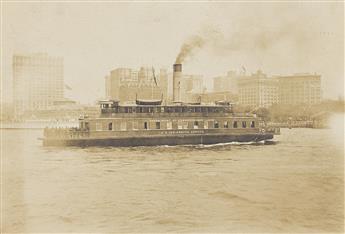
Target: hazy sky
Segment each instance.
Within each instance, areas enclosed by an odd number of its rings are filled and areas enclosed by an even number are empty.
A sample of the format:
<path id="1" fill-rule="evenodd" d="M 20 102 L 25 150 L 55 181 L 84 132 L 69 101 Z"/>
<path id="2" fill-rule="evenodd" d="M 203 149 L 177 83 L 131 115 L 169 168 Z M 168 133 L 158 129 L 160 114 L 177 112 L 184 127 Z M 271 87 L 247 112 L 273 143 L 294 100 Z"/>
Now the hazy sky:
<path id="1" fill-rule="evenodd" d="M 324 97 L 336 98 L 344 93 L 344 3 L 213 3 L 209 2 L 189 3 L 146 2 L 138 3 L 85 3 L 15 3 L 5 2 L 2 6 L 2 60 L 3 65 L 2 80 L 3 85 L 2 89 L 4 100 L 10 100 L 12 85 L 12 57 L 14 53 L 23 53 L 46 52 L 51 55 L 63 56 L 65 68 L 65 83 L 72 87 L 70 96 L 81 102 L 90 102 L 104 95 L 104 76 L 117 67 L 127 67 L 138 68 L 143 65 L 167 68 L 170 72 L 183 43 L 198 35 L 203 41 L 203 47 L 195 50 L 192 57 L 187 57 L 183 65 L 183 72 L 204 75 L 208 80 L 206 84 L 211 87 L 211 77 L 225 74 L 229 70 L 240 70 L 243 65 L 249 73 L 260 69 L 270 75 L 283 75 L 303 72 L 318 73 L 322 75 L 322 84 L 324 91 Z"/>

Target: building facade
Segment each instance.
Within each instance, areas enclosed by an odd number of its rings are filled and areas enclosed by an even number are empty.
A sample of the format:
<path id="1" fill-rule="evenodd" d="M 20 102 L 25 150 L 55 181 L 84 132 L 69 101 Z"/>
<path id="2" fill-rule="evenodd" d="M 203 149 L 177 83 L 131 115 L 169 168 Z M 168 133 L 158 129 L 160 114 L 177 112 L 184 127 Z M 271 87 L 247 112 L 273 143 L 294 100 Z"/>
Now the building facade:
<path id="1" fill-rule="evenodd" d="M 238 82 L 237 82 L 239 77 L 235 71 L 229 71 L 226 76 L 220 76 L 213 78 L 213 91 L 216 92 L 230 92 L 234 94 L 238 93 Z"/>
<path id="2" fill-rule="evenodd" d="M 184 75 L 181 81 L 181 101 L 186 102 L 192 102 L 196 101 L 194 99 L 195 94 L 199 94 L 203 92 L 203 76 L 199 75 L 186 75 L 188 74 Z"/>
<path id="3" fill-rule="evenodd" d="M 317 104 L 321 102 L 322 95 L 321 88 L 321 76 L 316 74 L 294 74 L 296 75 L 284 76 L 280 76 L 276 78 L 278 80 L 279 88 L 279 103 L 282 104 L 290 104 L 288 105 L 303 104 L 310 105 Z"/>
<path id="4" fill-rule="evenodd" d="M 160 98 L 166 99 L 167 95 L 167 73 L 165 69 L 160 69 L 159 73 L 154 75 L 155 71 L 151 68 L 146 67 L 142 67 L 138 70 L 127 68 L 118 68 L 111 71 L 109 75 L 105 77 L 105 82 L 106 98 L 111 99 L 118 100 L 124 102 L 128 102 L 135 101 L 136 98 L 141 99 L 162 99 Z M 153 78 L 156 77 L 156 80 Z"/>
<path id="5" fill-rule="evenodd" d="M 246 106 L 255 107 L 268 107 L 275 103 L 279 103 L 278 88 L 278 83 L 277 79 L 267 77 L 262 71 L 258 71 L 250 76 L 245 76 L 241 77 L 238 81 L 239 99 L 239 104 Z"/>
<path id="6" fill-rule="evenodd" d="M 15 55 L 13 57 L 13 92 L 14 112 L 15 118 L 20 118 L 25 115 L 26 112 L 30 112 L 38 110 L 44 110 L 53 105 L 54 101 L 64 98 L 64 76 L 63 59 L 60 57 L 54 57 L 44 53 L 37 53 L 39 54 Z"/>
<path id="7" fill-rule="evenodd" d="M 243 76 L 238 80 L 239 96 L 239 104 L 252 107 L 268 107 L 273 104 L 288 105 L 295 105 L 300 104 L 311 105 L 320 103 L 322 95 L 321 88 L 321 76 L 316 74 L 298 74 L 286 76 L 268 77 L 260 71 L 250 76 Z"/>
<path id="8" fill-rule="evenodd" d="M 181 79 L 181 101 L 186 102 L 193 102 L 195 94 L 199 94 L 203 92 L 204 88 L 204 78 L 202 75 L 192 74 L 184 74 L 183 72 Z M 172 96 L 173 86 L 173 73 L 168 73 L 168 100 L 171 101 L 173 100 Z"/>

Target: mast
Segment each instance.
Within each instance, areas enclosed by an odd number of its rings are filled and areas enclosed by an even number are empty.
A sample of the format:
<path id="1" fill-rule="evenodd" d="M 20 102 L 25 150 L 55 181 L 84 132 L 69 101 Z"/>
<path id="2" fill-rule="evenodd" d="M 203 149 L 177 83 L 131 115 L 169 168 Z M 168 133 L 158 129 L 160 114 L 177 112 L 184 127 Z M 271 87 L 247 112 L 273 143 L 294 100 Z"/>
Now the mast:
<path id="1" fill-rule="evenodd" d="M 152 78 L 150 83 L 151 85 L 151 100 L 153 100 L 153 85 Z"/>
<path id="2" fill-rule="evenodd" d="M 157 81 L 155 74 L 154 68 L 152 65 L 152 70 L 153 80 L 156 86 L 158 86 Z M 152 83 L 152 100 L 153 98 L 153 81 Z"/>

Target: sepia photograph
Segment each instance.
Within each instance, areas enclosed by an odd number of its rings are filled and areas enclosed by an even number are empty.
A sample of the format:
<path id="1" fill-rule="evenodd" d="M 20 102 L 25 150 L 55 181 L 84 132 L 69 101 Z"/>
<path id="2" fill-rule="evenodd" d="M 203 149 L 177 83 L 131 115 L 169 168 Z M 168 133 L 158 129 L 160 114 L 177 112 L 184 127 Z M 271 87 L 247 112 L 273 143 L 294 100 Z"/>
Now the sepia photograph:
<path id="1" fill-rule="evenodd" d="M 0 0 L 1 25 L 0 66 L 1 87 L 0 92 L 1 220 L 0 233 L 344 233 L 344 133 L 345 109 L 344 94 L 344 1 L 223 1 L 137 0 L 133 1 L 93 0 Z"/>

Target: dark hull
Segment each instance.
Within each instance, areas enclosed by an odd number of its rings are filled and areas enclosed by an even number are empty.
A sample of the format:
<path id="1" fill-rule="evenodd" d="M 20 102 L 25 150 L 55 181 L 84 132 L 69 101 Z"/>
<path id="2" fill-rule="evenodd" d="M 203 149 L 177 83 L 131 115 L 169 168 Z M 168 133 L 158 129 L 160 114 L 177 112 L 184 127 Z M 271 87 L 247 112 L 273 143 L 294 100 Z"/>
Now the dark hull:
<path id="1" fill-rule="evenodd" d="M 43 142 L 44 146 L 78 146 L 82 147 L 93 146 L 114 146 L 118 147 L 139 146 L 146 146 L 169 145 L 180 145 L 203 144 L 212 144 L 232 142 L 257 142 L 265 140 L 273 139 L 273 134 L 269 133 L 257 133 L 253 134 L 211 135 L 186 135 L 164 136 L 137 137 L 115 138 L 101 138 L 95 139 L 91 138 L 77 139 L 44 139 Z"/>

